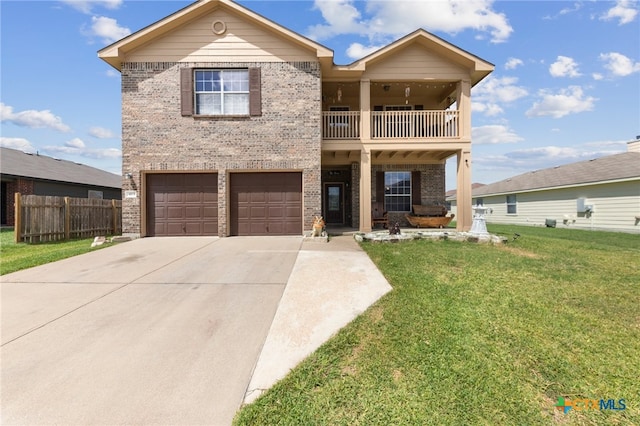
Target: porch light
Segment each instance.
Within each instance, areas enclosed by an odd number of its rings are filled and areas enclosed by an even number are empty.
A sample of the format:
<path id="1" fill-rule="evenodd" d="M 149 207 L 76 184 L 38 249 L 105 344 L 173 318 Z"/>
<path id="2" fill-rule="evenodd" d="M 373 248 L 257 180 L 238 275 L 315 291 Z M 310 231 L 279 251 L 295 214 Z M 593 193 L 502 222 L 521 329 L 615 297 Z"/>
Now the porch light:
<path id="1" fill-rule="evenodd" d="M 341 102 L 342 98 L 342 92 L 340 86 L 337 90 L 337 98 L 338 102 Z"/>
<path id="2" fill-rule="evenodd" d="M 406 101 L 405 99 L 405 104 L 408 104 L 408 99 L 410 95 L 410 92 L 411 90 L 409 85 L 408 84 L 405 88 L 405 95 Z"/>

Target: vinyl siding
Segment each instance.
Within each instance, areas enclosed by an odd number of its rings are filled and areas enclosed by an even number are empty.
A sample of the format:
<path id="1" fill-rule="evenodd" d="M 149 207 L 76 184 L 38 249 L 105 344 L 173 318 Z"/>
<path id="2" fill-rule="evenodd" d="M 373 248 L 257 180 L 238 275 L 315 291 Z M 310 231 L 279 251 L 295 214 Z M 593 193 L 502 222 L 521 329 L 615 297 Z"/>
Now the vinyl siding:
<path id="1" fill-rule="evenodd" d="M 303 48 L 295 44 L 278 37 L 273 33 L 248 22 L 237 15 L 223 10 L 217 10 L 186 25 L 128 54 L 126 58 L 126 62 L 209 62 L 213 60 L 220 62 L 231 61 L 262 62 L 274 62 L 317 61 L 316 53 Z M 219 35 L 213 34 L 211 26 L 214 21 L 223 21 L 226 25 L 226 33 Z"/>
<path id="2" fill-rule="evenodd" d="M 447 61 L 442 57 L 417 44 L 413 44 L 403 49 L 387 58 L 369 66 L 363 77 L 373 80 L 397 80 L 399 75 L 404 79 L 416 79 L 423 80 L 425 75 L 429 75 L 430 79 L 443 79 L 452 81 L 470 78 L 468 71 L 451 62 Z"/>
<path id="3" fill-rule="evenodd" d="M 567 227 L 585 229 L 616 231 L 635 233 L 640 233 L 640 224 L 635 218 L 640 215 L 640 179 L 630 181 L 580 186 L 551 190 L 517 193 L 517 214 L 507 214 L 506 194 L 489 196 L 473 197 L 474 206 L 478 198 L 482 198 L 484 206 L 493 210 L 486 217 L 487 223 L 494 223 L 544 226 L 546 219 L 555 219 L 558 227 Z M 592 214 L 577 213 L 577 198 L 586 198 L 586 203 L 595 206 Z M 455 206 L 451 209 L 455 214 Z"/>

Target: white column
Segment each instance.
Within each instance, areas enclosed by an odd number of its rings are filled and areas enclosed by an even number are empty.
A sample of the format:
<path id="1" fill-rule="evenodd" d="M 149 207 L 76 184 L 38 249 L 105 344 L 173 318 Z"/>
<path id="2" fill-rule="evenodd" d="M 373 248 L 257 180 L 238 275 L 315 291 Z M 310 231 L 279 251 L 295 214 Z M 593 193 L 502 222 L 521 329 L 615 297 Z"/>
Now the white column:
<path id="1" fill-rule="evenodd" d="M 371 227 L 372 220 L 371 213 L 371 152 L 365 148 L 361 149 L 360 168 L 360 232 L 370 232 L 372 228 Z"/>

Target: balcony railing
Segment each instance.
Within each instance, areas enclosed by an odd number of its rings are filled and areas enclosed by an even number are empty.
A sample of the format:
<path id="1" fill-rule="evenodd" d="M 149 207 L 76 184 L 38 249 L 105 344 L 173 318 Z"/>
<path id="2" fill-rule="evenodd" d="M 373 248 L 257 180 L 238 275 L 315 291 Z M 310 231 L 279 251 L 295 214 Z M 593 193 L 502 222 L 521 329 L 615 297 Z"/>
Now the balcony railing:
<path id="1" fill-rule="evenodd" d="M 323 112 L 323 138 L 328 139 L 358 139 L 360 136 L 360 111 L 346 111 L 332 112 Z"/>
<path id="2" fill-rule="evenodd" d="M 452 111 L 431 110 L 427 111 L 388 111 L 371 113 L 371 138 L 378 139 L 445 138 L 455 138 L 460 135 L 459 122 L 459 113 L 456 109 Z M 323 139 L 360 139 L 360 129 L 361 115 L 359 111 L 346 111 L 332 112 L 323 112 Z"/>
<path id="3" fill-rule="evenodd" d="M 458 126 L 458 111 L 396 111 L 372 112 L 372 129 L 371 134 L 372 138 L 380 138 L 389 139 L 400 138 L 404 139 L 409 138 L 455 138 L 460 134 Z"/>

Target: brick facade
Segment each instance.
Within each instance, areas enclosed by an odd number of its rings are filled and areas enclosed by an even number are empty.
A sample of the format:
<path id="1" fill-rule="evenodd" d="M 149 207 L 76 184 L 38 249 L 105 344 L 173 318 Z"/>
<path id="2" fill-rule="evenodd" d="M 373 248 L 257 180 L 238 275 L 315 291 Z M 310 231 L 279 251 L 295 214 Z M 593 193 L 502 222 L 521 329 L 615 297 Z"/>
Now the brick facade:
<path id="1" fill-rule="evenodd" d="M 426 205 L 446 205 L 445 192 L 446 183 L 445 174 L 445 164 L 424 164 L 420 165 L 410 164 L 405 165 L 372 165 L 372 193 L 374 199 L 376 192 L 376 173 L 390 171 L 420 171 L 420 181 L 421 199 L 419 204 Z M 399 213 L 389 212 L 389 219 L 390 223 L 398 222 L 402 226 L 407 226 L 409 225 L 403 213 Z M 414 204 L 418 204 L 418 201 L 412 200 Z M 385 200 L 373 200 L 383 202 Z"/>
<path id="2" fill-rule="evenodd" d="M 218 173 L 219 236 L 229 236 L 228 215 L 228 174 L 243 171 L 302 171 L 304 229 L 310 229 L 313 216 L 321 213 L 321 85 L 319 64 L 315 62 L 215 63 L 163 63 L 123 63 L 122 68 L 122 93 L 123 173 L 131 173 L 133 178 L 124 183 L 123 190 L 138 190 L 138 198 L 124 198 L 123 203 L 123 233 L 139 235 L 143 232 L 141 225 L 141 215 L 145 212 L 140 200 L 143 195 L 142 177 L 144 172 L 163 171 L 197 171 Z M 262 115 L 249 117 L 181 117 L 180 96 L 180 69 L 185 68 L 261 68 Z"/>
<path id="3" fill-rule="evenodd" d="M 6 221 L 5 225 L 10 226 L 14 226 L 15 222 L 15 193 L 19 193 L 23 195 L 30 195 L 34 194 L 34 181 L 30 179 L 17 178 L 17 179 L 6 183 L 6 192 L 2 193 L 2 197 L 5 197 L 4 204 L 6 207 Z"/>

